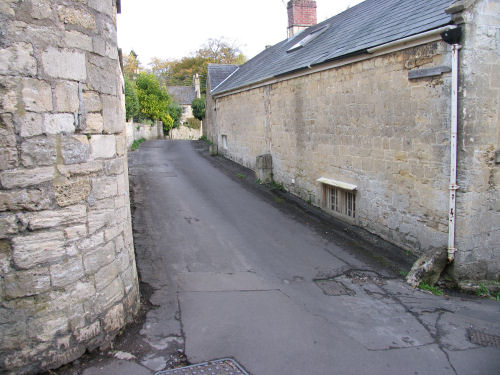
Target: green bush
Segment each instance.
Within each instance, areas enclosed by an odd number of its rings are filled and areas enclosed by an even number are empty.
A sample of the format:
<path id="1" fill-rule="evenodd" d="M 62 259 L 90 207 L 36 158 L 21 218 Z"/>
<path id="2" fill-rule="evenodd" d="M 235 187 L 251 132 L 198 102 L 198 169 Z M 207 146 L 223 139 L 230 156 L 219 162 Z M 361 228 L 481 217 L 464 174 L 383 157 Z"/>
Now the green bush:
<path id="1" fill-rule="evenodd" d="M 126 77 L 124 77 L 125 85 L 125 94 L 126 116 L 126 121 L 128 121 L 132 118 L 138 115 L 140 110 L 138 98 L 136 90 L 133 81 Z"/>
<path id="2" fill-rule="evenodd" d="M 205 115 L 205 95 L 200 98 L 194 99 L 192 103 L 192 106 L 193 116 L 200 121 L 204 119 Z"/>
<path id="3" fill-rule="evenodd" d="M 137 95 L 140 107 L 140 118 L 149 119 L 153 121 L 161 121 L 165 124 L 169 124 L 172 122 L 166 117 L 169 115 L 168 111 L 168 107 L 171 102 L 171 99 L 165 89 L 161 87 L 156 77 L 152 74 L 140 73 L 136 80 Z"/>
<path id="4" fill-rule="evenodd" d="M 174 126 L 174 121 L 170 115 L 168 114 L 167 114 L 163 122 L 163 130 L 165 135 L 168 135 L 170 131 Z"/>

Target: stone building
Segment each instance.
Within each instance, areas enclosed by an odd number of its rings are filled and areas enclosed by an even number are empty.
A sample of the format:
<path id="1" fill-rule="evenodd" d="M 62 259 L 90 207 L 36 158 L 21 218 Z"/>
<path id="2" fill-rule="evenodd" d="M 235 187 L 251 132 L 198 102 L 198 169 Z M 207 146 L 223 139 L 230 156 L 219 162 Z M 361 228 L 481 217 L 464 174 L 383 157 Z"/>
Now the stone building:
<path id="1" fill-rule="evenodd" d="M 296 34 L 261 53 L 235 71 L 229 70 L 221 83 L 208 87 L 205 135 L 228 157 L 254 170 L 261 155 L 272 161 L 273 178 L 288 190 L 344 221 L 357 225 L 407 250 L 420 254 L 430 249 L 448 249 L 451 275 L 459 282 L 470 280 L 500 280 L 500 169 L 500 0 L 367 0 L 338 15 Z M 314 3 L 300 0 L 290 2 L 289 8 L 296 3 Z"/>
<path id="2" fill-rule="evenodd" d="M 193 118 L 192 105 L 193 100 L 201 97 L 200 80 L 199 75 L 197 74 L 193 76 L 193 86 L 167 86 L 167 91 L 183 109 L 180 121 L 183 123 L 189 118 Z"/>
<path id="3" fill-rule="evenodd" d="M 233 73 L 238 69 L 238 65 L 228 64 L 208 64 L 207 71 L 206 94 L 206 111 L 204 120 L 204 124 L 210 124 L 211 126 L 203 128 L 203 135 L 204 135 L 213 140 L 218 138 L 216 131 L 215 122 L 216 120 L 215 101 L 210 93 Z"/>
<path id="4" fill-rule="evenodd" d="M 123 83 L 118 54 L 116 35 L 116 14 L 120 4 L 118 0 L 1 0 L 0 5 L 0 357 L 0 373 L 28 374 L 58 367 L 110 341 L 125 324 L 133 319 L 139 308 L 139 294 L 131 227 L 125 130 Z"/>

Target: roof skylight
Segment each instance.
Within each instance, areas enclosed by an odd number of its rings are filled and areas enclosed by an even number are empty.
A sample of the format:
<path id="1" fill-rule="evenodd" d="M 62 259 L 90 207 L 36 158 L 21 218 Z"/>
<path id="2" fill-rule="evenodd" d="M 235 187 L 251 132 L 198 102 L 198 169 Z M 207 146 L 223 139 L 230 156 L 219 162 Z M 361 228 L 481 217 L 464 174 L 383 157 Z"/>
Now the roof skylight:
<path id="1" fill-rule="evenodd" d="M 329 25 L 325 25 L 315 30 L 309 34 L 301 40 L 288 49 L 287 52 L 292 52 L 300 48 L 301 48 L 315 39 L 319 36 L 325 31 L 326 31 Z"/>

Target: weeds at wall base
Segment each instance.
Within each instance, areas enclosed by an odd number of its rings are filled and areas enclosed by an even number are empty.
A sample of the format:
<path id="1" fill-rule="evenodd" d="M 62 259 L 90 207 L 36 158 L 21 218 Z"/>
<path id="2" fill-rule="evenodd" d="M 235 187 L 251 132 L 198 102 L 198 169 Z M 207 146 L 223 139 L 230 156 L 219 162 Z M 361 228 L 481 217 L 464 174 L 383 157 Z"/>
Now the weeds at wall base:
<path id="1" fill-rule="evenodd" d="M 282 192 L 286 192 L 286 188 L 285 190 L 283 183 L 279 183 L 273 180 L 271 180 L 270 185 L 271 189 L 274 190 L 278 190 Z"/>
<path id="2" fill-rule="evenodd" d="M 212 145 L 213 143 L 204 135 L 202 136 L 197 140 L 202 141 L 208 144 L 208 145 Z"/>
<path id="3" fill-rule="evenodd" d="M 146 140 L 147 139 L 142 138 L 138 140 L 136 140 L 134 141 L 131 147 L 131 151 L 134 151 L 138 149 L 140 144 L 145 142 Z"/>
<path id="4" fill-rule="evenodd" d="M 428 291 L 435 295 L 440 296 L 444 295 L 443 294 L 443 290 L 435 286 L 428 284 L 428 282 L 424 281 L 422 281 L 418 286 L 418 288 L 424 291 Z"/>
<path id="5" fill-rule="evenodd" d="M 497 302 L 500 302 L 500 292 L 498 292 L 497 291 L 496 296 L 492 293 L 484 283 L 480 283 L 476 293 L 477 295 L 478 296 L 484 298 L 488 298 Z"/>

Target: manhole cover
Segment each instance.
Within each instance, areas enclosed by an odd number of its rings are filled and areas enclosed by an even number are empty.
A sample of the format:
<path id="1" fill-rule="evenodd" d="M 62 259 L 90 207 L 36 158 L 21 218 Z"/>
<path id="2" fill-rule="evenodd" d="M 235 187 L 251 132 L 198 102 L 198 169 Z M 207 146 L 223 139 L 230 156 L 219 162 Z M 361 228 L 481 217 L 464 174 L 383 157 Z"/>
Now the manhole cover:
<path id="1" fill-rule="evenodd" d="M 469 337 L 471 342 L 478 345 L 484 346 L 488 346 L 498 348 L 500 348 L 500 337 L 472 329 L 470 329 L 469 332 Z"/>
<path id="2" fill-rule="evenodd" d="M 329 279 L 324 280 L 315 280 L 315 282 L 322 290 L 325 295 L 332 296 L 348 295 L 352 296 L 355 295 L 355 292 L 351 290 L 341 283 L 337 281 Z"/>
<path id="3" fill-rule="evenodd" d="M 156 375 L 223 375 L 249 375 L 238 363 L 231 359 L 220 359 L 203 363 L 175 369 L 158 372 L 157 371 Z"/>

